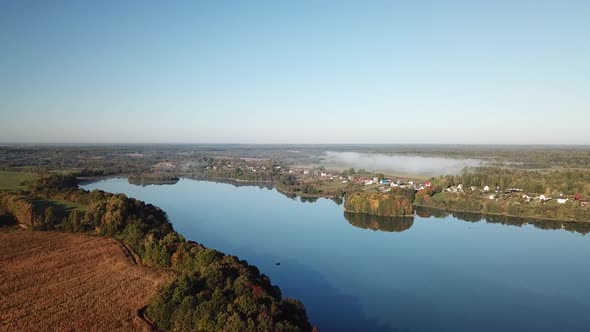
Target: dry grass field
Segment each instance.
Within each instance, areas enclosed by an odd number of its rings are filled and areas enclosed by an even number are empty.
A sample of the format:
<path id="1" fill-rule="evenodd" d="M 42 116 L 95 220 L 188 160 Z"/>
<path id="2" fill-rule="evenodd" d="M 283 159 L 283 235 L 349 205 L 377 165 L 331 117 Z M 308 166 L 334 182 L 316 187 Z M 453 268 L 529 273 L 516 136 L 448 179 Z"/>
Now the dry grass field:
<path id="1" fill-rule="evenodd" d="M 150 331 L 152 327 L 138 316 L 138 311 L 148 304 L 158 287 L 171 280 L 172 276 L 164 272 L 137 265 L 134 258 L 123 245 L 112 239 L 77 234 L 50 232 L 35 232 L 15 229 L 0 232 L 0 331 L 31 331 L 48 330 L 71 331 L 143 331 Z"/>

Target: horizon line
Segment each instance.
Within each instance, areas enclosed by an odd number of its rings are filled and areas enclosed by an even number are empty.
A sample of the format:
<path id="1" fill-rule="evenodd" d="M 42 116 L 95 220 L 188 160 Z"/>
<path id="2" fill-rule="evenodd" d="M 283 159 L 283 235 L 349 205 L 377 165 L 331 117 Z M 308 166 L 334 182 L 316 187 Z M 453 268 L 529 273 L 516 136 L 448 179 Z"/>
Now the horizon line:
<path id="1" fill-rule="evenodd" d="M 138 145 L 136 146 L 147 145 L 223 145 L 246 146 L 534 146 L 538 147 L 547 146 L 563 146 L 590 147 L 590 143 L 586 144 L 556 143 L 240 143 L 208 142 L 119 142 L 0 142 L 0 146 L 19 146 L 17 145 L 39 146 L 43 145 L 48 146 L 70 145 L 85 146 L 99 146 L 122 145 Z"/>

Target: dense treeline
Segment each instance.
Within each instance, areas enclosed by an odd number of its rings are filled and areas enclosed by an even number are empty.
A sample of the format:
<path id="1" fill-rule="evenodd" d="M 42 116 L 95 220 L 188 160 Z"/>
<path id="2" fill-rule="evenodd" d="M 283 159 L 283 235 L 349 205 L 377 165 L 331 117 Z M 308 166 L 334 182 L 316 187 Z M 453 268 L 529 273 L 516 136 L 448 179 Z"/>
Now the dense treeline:
<path id="1" fill-rule="evenodd" d="M 437 187 L 437 192 L 449 186 L 461 184 L 465 187 L 475 186 L 482 189 L 486 185 L 493 189 L 497 186 L 503 189 L 510 188 L 518 188 L 522 189 L 526 192 L 553 195 L 561 193 L 569 195 L 581 194 L 590 198 L 590 171 L 584 170 L 567 170 L 544 172 L 519 170 L 515 169 L 492 167 L 480 167 L 476 168 L 467 168 L 460 175 L 454 176 L 451 175 L 432 179 L 433 184 Z"/>
<path id="2" fill-rule="evenodd" d="M 344 203 L 344 207 L 345 211 L 356 213 L 361 213 L 380 216 L 409 216 L 414 214 L 414 208 L 412 203 L 413 199 L 413 190 L 404 190 L 396 188 L 391 189 L 399 189 L 384 193 L 368 192 L 357 192 L 348 194 Z"/>
<path id="3" fill-rule="evenodd" d="M 35 230 L 49 230 L 54 229 L 58 216 L 55 207 L 50 204 L 45 204 L 21 193 L 10 193 L 0 191 L 0 215 L 4 214 L 12 216 L 18 223 Z"/>
<path id="4" fill-rule="evenodd" d="M 173 184 L 177 183 L 180 179 L 179 177 L 169 174 L 157 173 L 150 173 L 148 174 L 135 174 L 128 177 L 128 182 L 135 185 L 144 186 L 155 184 Z"/>
<path id="5" fill-rule="evenodd" d="M 0 191 L 0 214 L 4 214 L 13 216 L 20 223 L 26 225 L 34 225 L 34 224 L 38 218 L 34 213 L 34 207 L 32 203 L 25 197 L 20 195 L 7 193 Z"/>
<path id="6" fill-rule="evenodd" d="M 488 167 L 466 168 L 460 175 L 440 177 L 432 179 L 433 187 L 418 192 L 414 203 L 418 205 L 456 211 L 461 211 L 535 219 L 549 219 L 569 221 L 590 221 L 590 209 L 582 203 L 583 198 L 590 196 L 590 172 L 580 170 L 554 171 L 543 173 L 532 171 Z M 504 192 L 511 188 L 520 189 L 532 196 L 543 194 L 549 197 L 570 197 L 565 203 L 559 204 L 555 199 L 547 201 L 531 199 L 519 192 L 512 194 Z M 445 192 L 446 187 L 463 185 L 464 190 L 457 192 Z M 486 185 L 490 188 L 490 195 L 480 192 Z M 472 191 L 471 186 L 478 187 Z"/>
<path id="7" fill-rule="evenodd" d="M 221 330 L 236 331 L 240 330 L 263 331 L 311 331 L 304 306 L 296 300 L 282 299 L 279 287 L 272 286 L 268 278 L 246 262 L 186 240 L 172 228 L 164 211 L 154 206 L 121 194 L 112 194 L 97 190 L 90 192 L 78 188 L 73 175 L 50 175 L 28 184 L 30 194 L 40 198 L 70 200 L 87 206 L 85 213 L 73 212 L 56 227 L 69 231 L 81 231 L 114 237 L 129 244 L 146 265 L 172 269 L 181 274 L 179 278 L 159 292 L 146 311 L 159 327 L 170 330 L 191 330 L 208 331 Z"/>
<path id="8" fill-rule="evenodd" d="M 277 171 L 272 169 L 265 170 L 254 172 L 249 171 L 245 171 L 241 168 L 233 168 L 229 169 L 206 169 L 196 170 L 192 171 L 192 176 L 196 178 L 212 179 L 216 180 L 219 179 L 236 180 L 240 180 L 254 182 L 272 182 L 279 179 L 279 175 Z"/>
<path id="9" fill-rule="evenodd" d="M 340 199 L 349 191 L 353 191 L 349 188 L 343 188 L 329 189 L 322 187 L 323 183 L 321 181 L 314 184 L 310 183 L 297 182 L 292 185 L 287 185 L 283 183 L 279 182 L 274 184 L 274 187 L 283 194 L 304 197 L 310 198 L 319 197 L 323 197 L 336 199 Z"/>
<path id="10" fill-rule="evenodd" d="M 420 205 L 449 210 L 503 215 L 524 218 L 548 219 L 578 221 L 590 221 L 590 209 L 583 207 L 577 202 L 573 201 L 569 201 L 564 204 L 560 204 L 553 200 L 546 202 L 534 201 L 526 202 L 521 196 L 514 196 L 503 199 L 487 199 L 478 194 L 466 193 L 438 193 L 429 200 Z"/>

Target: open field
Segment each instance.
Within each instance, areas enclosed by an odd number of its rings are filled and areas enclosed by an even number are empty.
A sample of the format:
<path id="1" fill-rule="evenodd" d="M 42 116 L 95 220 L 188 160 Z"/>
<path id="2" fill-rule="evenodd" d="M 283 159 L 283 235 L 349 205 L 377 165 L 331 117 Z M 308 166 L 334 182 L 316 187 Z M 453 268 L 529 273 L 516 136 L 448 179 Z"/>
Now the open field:
<path id="1" fill-rule="evenodd" d="M 0 331 L 61 330 L 81 331 L 96 330 L 112 331 L 117 330 L 127 331 L 150 330 L 150 325 L 138 316 L 138 310 L 148 304 L 158 287 L 171 280 L 171 276 L 164 272 L 137 265 L 133 257 L 120 243 L 111 239 L 77 234 L 50 232 L 33 232 L 21 230 L 0 233 Z"/>
<path id="2" fill-rule="evenodd" d="M 68 216 L 71 211 L 77 210 L 83 213 L 88 206 L 74 202 L 64 200 L 42 199 L 34 199 L 30 200 L 38 211 L 43 211 L 47 208 L 51 206 L 55 209 L 55 214 L 58 221 L 61 221 L 61 219 Z"/>
<path id="3" fill-rule="evenodd" d="M 0 171 L 0 190 L 9 191 L 16 191 L 20 189 L 24 189 L 22 182 L 36 178 L 38 175 L 34 173 L 25 172 L 7 171 Z"/>

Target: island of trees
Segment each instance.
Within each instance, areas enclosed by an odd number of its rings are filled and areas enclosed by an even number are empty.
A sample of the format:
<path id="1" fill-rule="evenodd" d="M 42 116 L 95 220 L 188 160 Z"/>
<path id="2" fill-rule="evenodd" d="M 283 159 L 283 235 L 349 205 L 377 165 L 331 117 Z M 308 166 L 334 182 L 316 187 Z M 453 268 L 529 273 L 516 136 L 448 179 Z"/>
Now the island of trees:
<path id="1" fill-rule="evenodd" d="M 396 188 L 396 190 L 391 190 L 387 192 L 355 192 L 347 195 L 344 205 L 345 211 L 352 213 L 362 213 L 371 215 L 392 217 L 395 216 L 410 216 L 414 214 L 414 207 L 412 203 L 413 193 L 413 189 L 404 189 Z"/>

